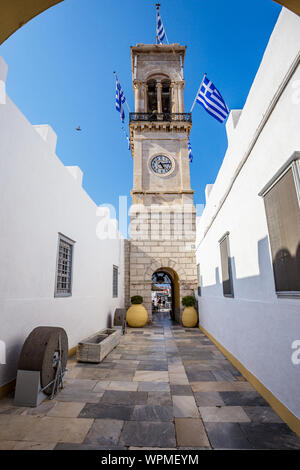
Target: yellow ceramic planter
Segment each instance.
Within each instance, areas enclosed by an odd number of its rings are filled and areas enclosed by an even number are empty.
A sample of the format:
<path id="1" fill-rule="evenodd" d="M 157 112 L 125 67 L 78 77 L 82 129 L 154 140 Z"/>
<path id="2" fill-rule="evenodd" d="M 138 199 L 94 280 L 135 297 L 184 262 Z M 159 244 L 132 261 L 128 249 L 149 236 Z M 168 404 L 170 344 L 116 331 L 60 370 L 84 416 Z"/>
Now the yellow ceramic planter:
<path id="1" fill-rule="evenodd" d="M 185 308 L 182 315 L 182 323 L 184 327 L 192 328 L 196 326 L 198 321 L 198 318 L 196 309 L 194 307 L 190 306 Z"/>
<path id="2" fill-rule="evenodd" d="M 130 327 L 134 327 L 136 328 L 145 326 L 148 320 L 148 315 L 147 311 L 143 305 L 141 304 L 134 304 L 128 309 L 126 318 L 127 322 Z"/>

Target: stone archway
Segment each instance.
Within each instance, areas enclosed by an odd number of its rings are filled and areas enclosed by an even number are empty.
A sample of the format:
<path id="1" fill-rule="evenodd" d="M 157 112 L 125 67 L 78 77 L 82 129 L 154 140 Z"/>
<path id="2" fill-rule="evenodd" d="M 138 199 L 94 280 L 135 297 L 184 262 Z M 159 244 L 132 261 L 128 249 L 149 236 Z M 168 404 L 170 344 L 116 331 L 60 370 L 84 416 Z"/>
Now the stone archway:
<path id="1" fill-rule="evenodd" d="M 153 293 L 159 292 L 157 296 L 166 297 L 160 293 L 165 290 L 169 291 L 168 294 L 168 304 L 166 308 L 163 308 L 164 313 L 166 313 L 165 318 L 169 317 L 170 320 L 176 321 L 180 321 L 180 315 L 177 313 L 180 312 L 180 291 L 179 278 L 177 273 L 171 268 L 163 267 L 156 270 L 152 275 L 152 288 L 151 286 L 152 294 L 152 319 L 156 309 L 153 309 L 157 305 L 153 304 Z M 160 284 L 162 285 L 162 290 L 158 289 Z M 158 279 L 161 278 L 161 281 Z"/>
<path id="2" fill-rule="evenodd" d="M 152 260 L 145 271 L 143 283 L 144 293 L 145 305 L 149 314 L 149 321 L 152 322 L 152 300 L 151 295 L 152 277 L 155 272 L 162 271 L 168 274 L 171 278 L 174 286 L 173 290 L 174 302 L 173 310 L 174 316 L 174 320 L 179 323 L 181 322 L 181 313 L 182 309 L 181 304 L 181 300 L 183 296 L 193 294 L 194 286 L 188 282 L 186 272 L 184 268 L 174 260 L 170 258 L 163 258 L 159 260 Z"/>

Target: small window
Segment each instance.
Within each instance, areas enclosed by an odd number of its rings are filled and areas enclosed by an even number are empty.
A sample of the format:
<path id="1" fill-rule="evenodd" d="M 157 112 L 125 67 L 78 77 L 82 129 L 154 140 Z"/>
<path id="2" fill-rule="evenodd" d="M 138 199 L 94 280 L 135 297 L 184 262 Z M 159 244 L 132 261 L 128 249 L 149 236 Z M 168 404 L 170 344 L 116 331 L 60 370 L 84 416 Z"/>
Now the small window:
<path id="1" fill-rule="evenodd" d="M 229 250 L 229 234 L 228 232 L 219 240 L 220 246 L 221 261 L 222 273 L 223 293 L 225 297 L 234 297 L 233 289 L 232 274 L 231 262 Z"/>
<path id="2" fill-rule="evenodd" d="M 197 264 L 197 271 L 198 287 L 198 296 L 201 296 L 201 279 L 200 268 L 200 264 Z"/>
<path id="3" fill-rule="evenodd" d="M 299 173 L 300 175 L 299 159 L 289 164 L 281 173 L 277 178 L 273 179 L 261 194 L 264 198 L 271 251 L 276 292 L 280 296 L 300 296 L 300 198 L 299 188 L 300 182 Z"/>
<path id="4" fill-rule="evenodd" d="M 60 234 L 59 233 L 58 249 L 57 262 L 56 279 L 56 283 L 55 296 L 59 297 L 68 296 L 72 296 L 72 275 L 73 253 L 73 248 L 74 242 Z"/>
<path id="5" fill-rule="evenodd" d="M 113 266 L 113 298 L 117 298 L 118 296 L 118 268 L 117 266 Z"/>

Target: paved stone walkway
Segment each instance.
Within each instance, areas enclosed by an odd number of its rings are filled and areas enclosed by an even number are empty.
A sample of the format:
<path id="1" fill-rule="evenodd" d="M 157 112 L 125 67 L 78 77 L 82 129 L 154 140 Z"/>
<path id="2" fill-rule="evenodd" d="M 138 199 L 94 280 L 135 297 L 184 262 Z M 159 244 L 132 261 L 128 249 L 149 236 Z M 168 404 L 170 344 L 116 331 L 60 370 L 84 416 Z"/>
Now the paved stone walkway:
<path id="1" fill-rule="evenodd" d="M 59 393 L 54 401 L 47 401 L 36 408 L 14 408 L 12 397 L 0 400 L 0 449 L 177 449 L 300 449 L 300 440 L 281 420 L 262 398 L 199 329 L 185 329 L 162 317 L 150 328 L 130 329 L 117 348 L 99 365 L 77 364 L 74 358 L 67 363 L 69 371 L 65 389 Z"/>

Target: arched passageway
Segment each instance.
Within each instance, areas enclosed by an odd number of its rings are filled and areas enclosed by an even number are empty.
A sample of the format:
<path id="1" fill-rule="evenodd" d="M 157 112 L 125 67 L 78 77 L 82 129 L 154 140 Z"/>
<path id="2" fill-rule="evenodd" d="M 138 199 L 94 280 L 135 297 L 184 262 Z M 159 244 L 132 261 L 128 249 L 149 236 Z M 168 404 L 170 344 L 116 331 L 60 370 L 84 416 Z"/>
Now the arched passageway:
<path id="1" fill-rule="evenodd" d="M 153 273 L 152 278 L 151 298 L 152 304 L 152 319 L 153 323 L 164 320 L 165 321 L 175 321 L 176 315 L 176 309 L 180 308 L 180 298 L 179 279 L 177 274 L 172 268 L 159 268 Z"/>

